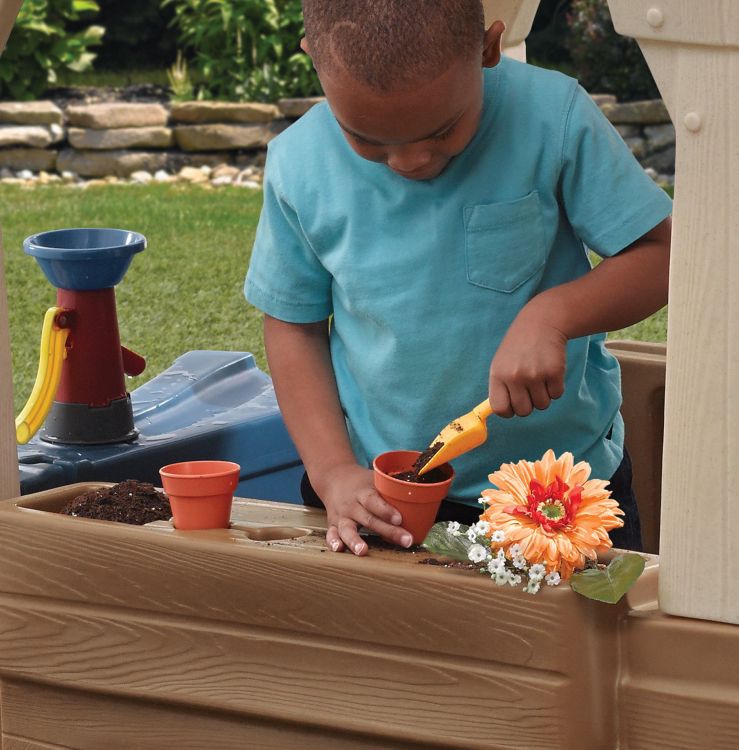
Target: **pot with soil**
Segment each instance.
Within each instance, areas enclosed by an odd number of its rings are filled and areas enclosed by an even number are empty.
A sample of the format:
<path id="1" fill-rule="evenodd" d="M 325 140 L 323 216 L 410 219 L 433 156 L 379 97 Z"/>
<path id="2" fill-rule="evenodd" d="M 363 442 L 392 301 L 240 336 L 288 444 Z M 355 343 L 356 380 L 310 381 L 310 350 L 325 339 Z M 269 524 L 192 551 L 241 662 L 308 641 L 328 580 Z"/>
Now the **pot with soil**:
<path id="1" fill-rule="evenodd" d="M 424 465 L 428 457 L 419 451 L 396 450 L 384 453 L 376 457 L 373 464 L 375 488 L 384 499 L 399 511 L 402 517 L 402 526 L 412 534 L 414 544 L 422 543 L 435 520 L 441 501 L 447 496 L 454 477 L 454 469 L 447 463 L 422 475 L 418 475 L 418 469 Z"/>

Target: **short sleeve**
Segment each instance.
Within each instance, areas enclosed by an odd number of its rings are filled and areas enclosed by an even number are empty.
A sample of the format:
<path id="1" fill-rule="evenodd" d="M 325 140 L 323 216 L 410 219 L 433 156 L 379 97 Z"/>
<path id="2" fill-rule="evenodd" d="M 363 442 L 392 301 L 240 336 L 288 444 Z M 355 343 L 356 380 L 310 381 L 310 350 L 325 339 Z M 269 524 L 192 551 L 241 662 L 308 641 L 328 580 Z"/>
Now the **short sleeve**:
<path id="1" fill-rule="evenodd" d="M 309 323 L 327 319 L 332 314 L 331 287 L 331 275 L 320 262 L 301 227 L 296 211 L 283 197 L 270 170 L 269 158 L 265 174 L 263 204 L 244 288 L 245 297 L 250 303 L 272 317 L 288 322 Z"/>
<path id="2" fill-rule="evenodd" d="M 574 230 L 587 246 L 601 256 L 615 255 L 645 235 L 672 213 L 672 201 L 666 194 L 645 172 L 615 129 L 584 90 L 577 85 L 568 115 L 564 134 L 560 188 L 565 211 Z"/>

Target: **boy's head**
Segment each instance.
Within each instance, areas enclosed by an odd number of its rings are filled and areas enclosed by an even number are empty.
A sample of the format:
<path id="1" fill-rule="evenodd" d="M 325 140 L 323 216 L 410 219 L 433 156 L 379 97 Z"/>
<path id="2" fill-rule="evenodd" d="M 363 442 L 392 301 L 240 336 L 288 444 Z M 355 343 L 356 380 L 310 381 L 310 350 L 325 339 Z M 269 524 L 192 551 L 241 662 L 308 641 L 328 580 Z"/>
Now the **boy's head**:
<path id="1" fill-rule="evenodd" d="M 500 39 L 505 26 L 497 21 L 486 32 L 481 0 L 303 0 L 306 35 L 303 46 L 313 59 L 331 108 L 352 148 L 363 158 L 387 164 L 389 168 L 408 179 L 423 180 L 438 176 L 453 158 L 465 148 L 477 130 L 482 108 L 482 66 L 495 66 L 500 58 Z"/>

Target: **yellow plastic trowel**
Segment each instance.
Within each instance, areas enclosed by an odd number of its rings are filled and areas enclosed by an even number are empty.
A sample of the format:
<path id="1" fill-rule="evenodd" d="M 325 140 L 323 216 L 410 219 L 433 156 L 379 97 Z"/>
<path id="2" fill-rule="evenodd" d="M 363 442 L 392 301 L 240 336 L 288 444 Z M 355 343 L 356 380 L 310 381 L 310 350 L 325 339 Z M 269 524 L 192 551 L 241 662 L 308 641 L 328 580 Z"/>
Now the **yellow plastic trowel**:
<path id="1" fill-rule="evenodd" d="M 454 420 L 445 427 L 441 431 L 431 442 L 429 448 L 424 455 L 428 454 L 430 458 L 427 462 L 417 469 L 417 473 L 421 475 L 483 444 L 487 438 L 487 429 L 486 420 L 494 412 L 487 398 L 468 413 Z M 442 447 L 434 449 L 440 442 Z"/>

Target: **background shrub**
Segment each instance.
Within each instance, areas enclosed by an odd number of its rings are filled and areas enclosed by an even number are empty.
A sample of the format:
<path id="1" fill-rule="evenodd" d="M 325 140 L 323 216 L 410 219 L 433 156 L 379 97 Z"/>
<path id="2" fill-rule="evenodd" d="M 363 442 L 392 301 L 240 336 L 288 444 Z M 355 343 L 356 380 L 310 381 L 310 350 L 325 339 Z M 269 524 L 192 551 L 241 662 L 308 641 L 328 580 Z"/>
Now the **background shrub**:
<path id="1" fill-rule="evenodd" d="M 22 6 L 5 51 L 0 59 L 0 99 L 29 100 L 40 97 L 49 85 L 56 82 L 57 72 L 61 67 L 78 72 L 90 68 L 96 55 L 89 48 L 100 43 L 105 28 L 92 25 L 76 29 L 72 28 L 76 22 L 93 17 L 99 9 L 94 0 L 25 0 Z"/>
<path id="2" fill-rule="evenodd" d="M 171 27 L 173 13 L 171 8 L 162 6 L 162 0 L 97 0 L 100 6 L 98 22 L 106 28 L 105 41 L 99 50 L 95 65 L 95 70 L 116 71 L 134 68 L 159 69 L 164 70 L 175 61 L 177 36 L 176 30 Z"/>
<path id="3" fill-rule="evenodd" d="M 567 36 L 567 44 L 577 76 L 584 87 L 591 92 L 615 94 L 620 100 L 631 100 L 657 98 L 660 94 L 636 41 L 619 35 L 615 32 L 606 0 L 572 0 L 567 18 L 570 32 Z"/>
<path id="4" fill-rule="evenodd" d="M 180 45 L 184 48 L 197 89 L 197 98 L 239 101 L 272 101 L 289 96 L 309 96 L 320 93 L 320 87 L 310 59 L 299 50 L 299 42 L 304 32 L 300 0 L 164 0 L 164 7 L 172 6 Z"/>

